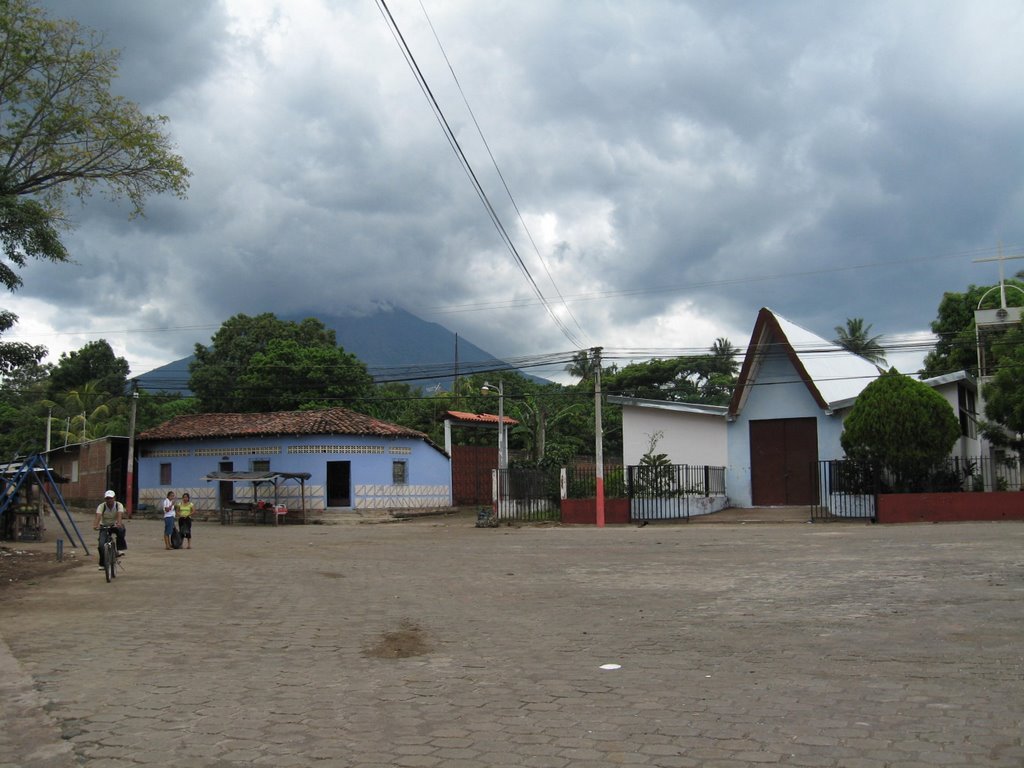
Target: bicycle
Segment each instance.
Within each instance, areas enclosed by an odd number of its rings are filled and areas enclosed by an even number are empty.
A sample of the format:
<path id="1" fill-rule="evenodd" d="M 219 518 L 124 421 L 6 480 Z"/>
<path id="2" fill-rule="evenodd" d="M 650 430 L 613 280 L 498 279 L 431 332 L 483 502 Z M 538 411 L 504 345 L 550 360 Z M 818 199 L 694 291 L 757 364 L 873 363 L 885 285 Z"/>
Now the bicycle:
<path id="1" fill-rule="evenodd" d="M 116 546 L 116 526 L 112 525 L 101 525 L 99 528 L 99 553 L 106 580 L 109 583 L 112 579 L 116 578 L 116 571 L 118 564 L 118 554 Z"/>

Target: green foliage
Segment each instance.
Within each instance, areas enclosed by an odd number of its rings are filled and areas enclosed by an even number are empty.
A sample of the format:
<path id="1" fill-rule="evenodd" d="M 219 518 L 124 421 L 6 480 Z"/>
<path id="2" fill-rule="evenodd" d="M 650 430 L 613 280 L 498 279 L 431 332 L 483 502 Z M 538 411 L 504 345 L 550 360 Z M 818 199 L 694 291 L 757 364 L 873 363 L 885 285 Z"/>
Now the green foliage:
<path id="1" fill-rule="evenodd" d="M 300 410 L 352 404 L 352 401 L 365 395 L 372 388 L 372 380 L 364 364 L 353 355 L 336 346 L 308 346 L 294 339 L 274 339 L 268 342 L 266 349 L 253 355 L 249 365 L 238 380 L 238 389 L 248 406 L 243 410 Z"/>
<path id="2" fill-rule="evenodd" d="M 727 404 L 731 396 L 738 371 L 737 351 L 727 339 L 719 338 L 708 354 L 695 356 L 684 356 L 630 364 L 615 372 L 607 375 L 604 380 L 606 391 L 638 398 L 721 405 Z"/>
<path id="3" fill-rule="evenodd" d="M 51 366 L 47 364 L 41 364 L 36 360 L 29 360 L 22 365 L 6 369 L 0 388 L 0 458 L 10 460 L 17 456 L 45 449 L 46 409 L 39 405 L 44 396 L 46 382 Z"/>
<path id="4" fill-rule="evenodd" d="M 581 383 L 592 380 L 595 372 L 599 363 L 599 358 L 596 358 L 591 348 L 584 350 L 580 350 L 574 354 L 572 362 L 565 366 L 565 370 L 573 377 L 579 379 L 579 383 Z"/>
<path id="5" fill-rule="evenodd" d="M 942 396 L 926 384 L 903 375 L 891 369 L 866 387 L 860 395 L 845 422 L 841 440 L 842 447 L 849 458 L 871 462 L 891 472 L 896 487 L 905 488 L 923 481 L 937 464 L 946 458 L 960 434 L 959 424 L 951 406 Z"/>
<path id="6" fill-rule="evenodd" d="M 848 351 L 861 357 L 878 366 L 884 366 L 886 362 L 884 351 L 879 342 L 882 337 L 881 335 L 870 336 L 871 324 L 865 325 L 863 318 L 848 318 L 845 326 L 835 326 L 837 337 L 834 342 Z"/>
<path id="7" fill-rule="evenodd" d="M 56 366 L 38 364 L 46 349 L 29 347 L 23 354 L 19 365 L 7 368 L 0 391 L 0 450 L 22 453 L 44 450 L 47 430 L 47 416 L 51 417 L 51 444 L 75 443 L 112 434 L 127 435 L 129 398 L 125 396 L 128 361 L 115 356 L 105 339 L 87 343 L 79 350 L 63 354 Z"/>
<path id="8" fill-rule="evenodd" d="M 55 433 L 61 443 L 76 444 L 112 434 L 125 434 L 127 430 L 123 416 L 126 404 L 124 396 L 119 394 L 112 396 L 108 391 L 101 389 L 95 380 L 78 387 L 59 394 L 55 400 L 43 400 L 42 405 L 50 411 L 55 422 Z"/>
<path id="9" fill-rule="evenodd" d="M 1007 445 L 1019 449 L 1024 448 L 1024 384 L 1024 331 L 1018 326 L 1001 337 L 992 345 L 992 353 L 997 367 L 994 377 L 983 386 L 982 392 L 985 402 L 985 415 L 995 425 L 986 425 L 984 432 L 996 445 Z"/>
<path id="10" fill-rule="evenodd" d="M 127 390 L 127 380 L 130 370 L 129 364 L 125 358 L 116 356 L 108 342 L 104 338 L 88 343 L 78 350 L 62 354 L 58 362 L 51 372 L 47 388 L 49 399 L 56 399 L 63 393 L 77 389 L 91 382 L 94 390 L 103 392 L 110 396 L 123 395 Z"/>
<path id="11" fill-rule="evenodd" d="M 372 380 L 362 362 L 336 345 L 334 331 L 315 318 L 307 318 L 299 323 L 280 320 L 270 312 L 255 317 L 239 314 L 226 321 L 213 337 L 210 348 L 197 343 L 191 370 L 190 387 L 205 412 L 258 412 L 322 407 L 326 405 L 351 405 L 354 399 L 369 395 L 372 390 Z"/>
<path id="12" fill-rule="evenodd" d="M 935 376 L 962 370 L 977 374 L 977 345 L 974 316 L 975 311 L 984 296 L 983 309 L 997 308 L 1000 304 L 998 286 L 980 286 L 970 285 L 964 293 L 945 292 L 939 306 L 937 317 L 931 324 L 931 329 L 937 336 L 936 348 L 926 356 L 922 373 L 927 376 Z M 1018 289 L 1024 289 L 1024 281 L 1008 279 L 1006 294 L 1007 306 L 1021 306 L 1024 302 L 1024 295 Z"/>
<path id="13" fill-rule="evenodd" d="M 136 425 L 136 434 L 160 425 L 176 416 L 201 412 L 198 400 L 193 397 L 185 398 L 178 395 L 154 395 L 147 392 L 140 392 L 137 402 Z"/>
<path id="14" fill-rule="evenodd" d="M 0 261 L 0 282 L 11 291 L 22 285 L 22 279 L 11 265 L 23 268 L 28 257 L 59 262 L 68 261 L 68 254 L 60 238 L 60 234 L 52 212 L 35 200 L 20 198 L 14 195 L 4 194 L 0 196 L 0 248 L 8 263 Z"/>
<path id="15" fill-rule="evenodd" d="M 9 376 L 20 368 L 29 367 L 38 364 L 47 353 L 46 347 L 17 342 L 0 342 L 0 376 Z M 10 312 L 0 310 L 0 333 L 9 330 L 16 322 L 17 316 Z"/>
<path id="16" fill-rule="evenodd" d="M 181 157 L 172 151 L 170 139 L 164 132 L 167 117 L 144 115 L 135 103 L 110 93 L 120 53 L 102 48 L 102 38 L 73 21 L 52 20 L 32 0 L 4 0 L 0 5 L 0 161 L 0 242 L 8 262 L 0 267 L 0 280 L 11 290 L 21 283 L 11 265 L 22 267 L 27 257 L 64 261 L 69 257 L 57 234 L 66 221 L 64 203 L 68 194 L 84 201 L 99 184 L 111 198 L 129 200 L 133 215 L 142 214 L 147 196 L 168 192 L 184 198 L 190 174 Z"/>

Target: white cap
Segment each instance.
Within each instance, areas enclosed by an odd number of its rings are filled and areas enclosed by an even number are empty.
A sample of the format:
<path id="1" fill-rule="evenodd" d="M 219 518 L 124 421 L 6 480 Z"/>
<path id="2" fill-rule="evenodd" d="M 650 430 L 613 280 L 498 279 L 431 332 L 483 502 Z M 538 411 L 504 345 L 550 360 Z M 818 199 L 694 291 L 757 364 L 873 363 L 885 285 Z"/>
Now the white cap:
<path id="1" fill-rule="evenodd" d="M 112 490 L 107 490 L 104 495 L 104 498 L 115 498 L 116 496 L 115 492 Z"/>

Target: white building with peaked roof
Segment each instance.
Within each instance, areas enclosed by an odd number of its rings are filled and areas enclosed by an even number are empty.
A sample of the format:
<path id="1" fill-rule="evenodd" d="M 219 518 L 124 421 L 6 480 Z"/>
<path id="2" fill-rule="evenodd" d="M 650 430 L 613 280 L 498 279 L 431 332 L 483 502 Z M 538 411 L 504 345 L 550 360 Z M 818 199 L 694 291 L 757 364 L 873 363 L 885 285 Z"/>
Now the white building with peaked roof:
<path id="1" fill-rule="evenodd" d="M 654 435 L 660 435 L 656 452 L 665 453 L 673 463 L 726 465 L 726 489 L 733 507 L 808 505 L 816 502 L 817 486 L 816 462 L 845 458 L 840 442 L 844 421 L 862 391 L 881 374 L 879 367 L 794 323 L 765 307 L 758 314 L 730 404 L 723 408 L 625 398 L 609 398 L 623 407 L 624 462 L 637 463 Z M 953 453 L 960 457 L 975 457 L 987 450 L 976 430 L 978 391 L 977 382 L 964 371 L 924 381 L 944 396 L 960 419 L 962 436 Z"/>

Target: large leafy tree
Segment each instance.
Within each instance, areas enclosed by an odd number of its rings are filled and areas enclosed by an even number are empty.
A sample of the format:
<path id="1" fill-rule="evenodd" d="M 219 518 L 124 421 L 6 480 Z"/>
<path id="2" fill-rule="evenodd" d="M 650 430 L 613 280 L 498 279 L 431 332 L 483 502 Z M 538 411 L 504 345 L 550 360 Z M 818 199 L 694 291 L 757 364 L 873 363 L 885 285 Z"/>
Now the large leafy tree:
<path id="1" fill-rule="evenodd" d="M 174 152 L 165 129 L 167 117 L 143 114 L 135 103 L 111 93 L 111 84 L 116 76 L 119 51 L 105 49 L 100 36 L 73 21 L 49 18 L 32 0 L 3 0 L 0 4 L 0 201 L 4 255 L 19 267 L 26 255 L 62 261 L 67 258 L 56 232 L 65 222 L 63 203 L 69 195 L 84 199 L 99 185 L 113 198 L 129 200 L 133 215 L 142 214 L 147 196 L 167 192 L 184 197 L 190 174 L 181 157 Z M 0 276 L 9 288 L 19 281 L 9 267 Z"/>
<path id="2" fill-rule="evenodd" d="M 64 203 L 70 195 L 84 201 L 98 186 L 114 199 L 128 199 L 134 216 L 143 213 L 147 196 L 167 192 L 184 198 L 190 174 L 181 157 L 173 152 L 165 127 L 167 117 L 144 115 L 135 103 L 112 94 L 110 88 L 117 71 L 118 51 L 104 49 L 101 38 L 73 21 L 51 19 L 31 0 L 0 0 L 0 283 L 13 292 L 23 283 L 17 271 L 30 258 L 64 262 L 70 258 L 60 236 L 68 221 Z M 25 363 L 24 346 L 0 344 L 0 367 Z M 9 329 L 17 317 L 4 311 L 0 332 Z"/>
<path id="3" fill-rule="evenodd" d="M 51 373 L 48 384 L 49 399 L 55 399 L 62 393 L 77 389 L 92 381 L 95 390 L 105 393 L 109 396 L 118 396 L 126 393 L 130 366 L 125 358 L 116 356 L 109 343 L 104 338 L 84 344 L 79 350 L 63 353 Z"/>
<path id="4" fill-rule="evenodd" d="M 921 481 L 940 462 L 946 458 L 960 434 L 960 425 L 949 403 L 931 387 L 891 369 L 866 387 L 859 396 L 844 424 L 840 442 L 848 458 L 869 461 L 887 469 L 898 487 L 908 488 Z"/>
<path id="5" fill-rule="evenodd" d="M 607 376 L 605 390 L 629 396 L 650 399 L 725 405 L 730 398 L 738 370 L 737 351 L 727 339 L 719 338 L 707 354 L 653 360 L 641 363 L 632 363 Z"/>
<path id="6" fill-rule="evenodd" d="M 6 376 L 18 369 L 37 364 L 47 355 L 46 347 L 19 342 L 0 342 L 0 376 Z M 10 329 L 15 323 L 18 317 L 10 312 L 0 310 L 0 334 Z"/>
<path id="7" fill-rule="evenodd" d="M 962 370 L 976 374 L 978 361 L 974 313 L 978 308 L 987 309 L 999 308 L 1000 302 L 999 286 L 980 286 L 970 285 L 965 292 L 945 292 L 939 305 L 936 318 L 931 324 L 931 329 L 937 336 L 935 349 L 926 356 L 922 373 L 929 377 Z M 1024 302 L 1024 281 L 1017 279 L 1007 279 L 1006 297 L 1008 306 L 1021 306 Z"/>
<path id="8" fill-rule="evenodd" d="M 834 328 L 836 335 L 835 343 L 852 353 L 861 357 L 878 366 L 884 366 L 886 362 L 884 350 L 880 343 L 881 335 L 870 336 L 872 326 L 865 323 L 863 318 L 857 317 L 855 318 L 847 318 L 845 326 L 838 326 Z"/>
<path id="9" fill-rule="evenodd" d="M 8 461 L 19 455 L 42 450 L 45 446 L 46 422 L 47 410 L 39 403 L 45 398 L 46 384 L 52 366 L 33 358 L 21 365 L 7 368 L 0 384 L 0 458 Z"/>
<path id="10" fill-rule="evenodd" d="M 311 346 L 298 339 L 279 339 L 270 340 L 265 349 L 253 356 L 247 369 L 238 380 L 238 390 L 243 396 L 247 410 L 293 410 L 319 408 L 340 405 L 351 405 L 370 391 L 373 383 L 365 365 L 354 356 L 333 345 Z"/>
<path id="11" fill-rule="evenodd" d="M 55 442 L 77 442 L 113 434 L 127 434 L 129 399 L 125 397 L 130 364 L 123 358 L 117 357 L 105 339 L 87 343 L 79 350 L 62 354 L 57 365 L 39 363 L 46 350 L 41 347 L 29 347 L 20 351 L 21 365 L 6 368 L 0 392 L 0 409 L 4 415 L 0 419 L 0 447 L 21 453 L 42 450 L 45 446 L 47 416 L 51 417 L 51 436 Z"/>
<path id="12" fill-rule="evenodd" d="M 198 400 L 201 410 L 211 412 L 251 412 L 300 409 L 336 405 L 352 405 L 356 399 L 370 395 L 373 382 L 364 364 L 336 344 L 334 331 L 315 318 L 307 318 L 298 323 L 279 319 L 272 313 L 264 313 L 254 317 L 240 313 L 226 321 L 213 337 L 211 346 L 196 345 L 189 386 Z"/>
<path id="13" fill-rule="evenodd" d="M 984 425 L 985 434 L 996 445 L 1009 445 L 1019 450 L 1024 449 L 1024 356 L 1024 329 L 1018 326 L 995 341 L 992 348 L 996 366 L 995 376 L 983 386 L 982 393 L 985 401 L 984 410 L 989 423 Z"/>

